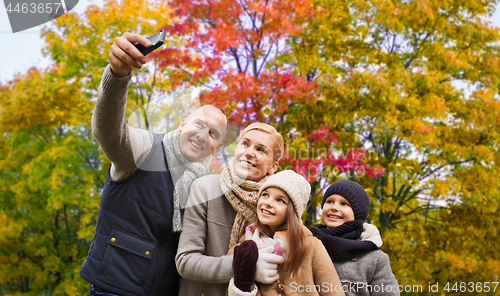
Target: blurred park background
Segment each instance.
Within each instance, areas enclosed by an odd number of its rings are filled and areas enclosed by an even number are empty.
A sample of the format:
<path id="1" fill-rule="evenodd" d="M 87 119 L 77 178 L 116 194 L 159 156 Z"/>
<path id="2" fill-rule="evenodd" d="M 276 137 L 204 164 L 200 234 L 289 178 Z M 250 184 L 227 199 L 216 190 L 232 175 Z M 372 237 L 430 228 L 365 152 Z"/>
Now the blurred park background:
<path id="1" fill-rule="evenodd" d="M 32 67 L 25 67 L 0 82 L 0 295 L 86 295 L 89 285 L 78 275 L 93 236 L 100 196 L 109 164 L 91 133 L 90 122 L 100 80 L 114 38 L 131 31 L 147 36 L 162 28 L 168 31 L 166 45 L 149 55 L 146 69 L 134 72 L 129 89 L 128 114 L 131 123 L 158 132 L 166 132 L 199 103 L 212 103 L 223 107 L 232 121 L 241 128 L 256 120 L 273 124 L 286 140 L 286 153 L 280 169 L 293 169 L 307 177 L 312 185 L 313 193 L 303 220 L 306 225 L 319 222 L 317 212 L 325 185 L 340 179 L 354 180 L 366 188 L 372 202 L 369 221 L 379 228 L 396 277 L 405 291 L 402 295 L 500 295 L 500 187 L 500 41 L 499 20 L 492 22 L 498 0 L 295 0 L 283 1 L 235 0 L 203 1 L 104 0 L 96 4 L 87 3 L 47 24 L 40 30 L 43 59 Z M 216 173 L 231 150 L 230 144 L 223 154 L 212 159 L 212 171 Z M 145 115 L 157 117 L 158 121 L 139 121 Z M 2 54 L 6 64 L 14 57 Z M 438 291 L 428 290 L 438 284 Z"/>

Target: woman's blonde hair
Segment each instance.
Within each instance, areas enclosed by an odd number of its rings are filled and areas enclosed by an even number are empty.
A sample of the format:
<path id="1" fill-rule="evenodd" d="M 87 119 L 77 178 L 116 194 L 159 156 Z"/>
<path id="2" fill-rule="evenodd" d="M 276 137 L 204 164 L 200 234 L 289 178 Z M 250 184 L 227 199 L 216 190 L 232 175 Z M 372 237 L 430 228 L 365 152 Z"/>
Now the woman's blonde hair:
<path id="1" fill-rule="evenodd" d="M 244 129 L 240 135 L 240 141 L 243 136 L 248 132 L 252 130 L 259 130 L 267 133 L 271 135 L 271 136 L 274 141 L 273 146 L 274 144 L 274 159 L 276 162 L 280 160 L 283 155 L 284 151 L 284 141 L 282 136 L 278 133 L 274 127 L 270 125 L 265 123 L 257 122 L 258 123 L 253 123 L 249 125 Z"/>

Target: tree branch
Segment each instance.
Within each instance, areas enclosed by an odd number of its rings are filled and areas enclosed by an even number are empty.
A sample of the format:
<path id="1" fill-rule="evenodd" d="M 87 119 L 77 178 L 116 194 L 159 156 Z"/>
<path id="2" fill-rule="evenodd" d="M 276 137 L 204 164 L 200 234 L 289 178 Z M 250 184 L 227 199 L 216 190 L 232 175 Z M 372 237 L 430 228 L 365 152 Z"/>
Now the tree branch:
<path id="1" fill-rule="evenodd" d="M 452 162 L 442 165 L 437 168 L 433 170 L 432 170 L 425 175 L 420 175 L 423 176 L 419 178 L 418 177 L 419 181 L 421 181 L 425 179 L 436 172 L 447 166 L 460 164 L 467 163 L 475 160 L 473 159 L 475 158 L 470 158 L 472 159 L 464 160 L 465 161 Z"/>
<path id="2" fill-rule="evenodd" d="M 67 208 L 65 204 L 63 208 L 64 210 L 64 215 L 66 230 L 68 238 L 68 244 L 71 245 L 71 237 L 69 227 L 69 225 L 67 213 Z"/>

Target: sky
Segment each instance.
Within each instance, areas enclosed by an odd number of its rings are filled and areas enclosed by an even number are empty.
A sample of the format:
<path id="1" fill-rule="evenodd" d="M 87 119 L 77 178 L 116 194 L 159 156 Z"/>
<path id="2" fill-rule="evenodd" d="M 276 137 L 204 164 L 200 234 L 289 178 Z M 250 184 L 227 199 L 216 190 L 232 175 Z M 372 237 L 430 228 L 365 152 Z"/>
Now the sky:
<path id="1" fill-rule="evenodd" d="M 21 32 L 13 33 L 10 24 L 5 6 L 0 3 L 0 55 L 1 59 L 0 70 L 0 82 L 5 82 L 12 79 L 17 72 L 25 73 L 32 66 L 43 68 L 50 64 L 49 59 L 43 57 L 42 53 L 42 49 L 44 45 L 43 41 L 39 35 L 44 24 L 38 26 Z M 94 4 L 101 5 L 103 0 L 80 0 L 72 11 L 82 14 L 89 5 Z M 40 2 L 37 0 L 35 2 Z"/>
<path id="2" fill-rule="evenodd" d="M 40 37 L 40 32 L 44 24 L 27 30 L 16 33 L 12 33 L 7 13 L 3 5 L 0 5 L 0 55 L 2 61 L 0 65 L 0 82 L 5 82 L 11 80 L 16 73 L 25 73 L 29 68 L 34 66 L 43 68 L 49 65 L 50 61 L 42 56 L 43 41 Z M 79 14 L 83 13 L 88 5 L 94 4 L 101 5 L 103 0 L 79 0 L 74 10 Z M 500 27 L 500 4 L 498 4 L 496 11 L 490 20 L 498 27 Z"/>

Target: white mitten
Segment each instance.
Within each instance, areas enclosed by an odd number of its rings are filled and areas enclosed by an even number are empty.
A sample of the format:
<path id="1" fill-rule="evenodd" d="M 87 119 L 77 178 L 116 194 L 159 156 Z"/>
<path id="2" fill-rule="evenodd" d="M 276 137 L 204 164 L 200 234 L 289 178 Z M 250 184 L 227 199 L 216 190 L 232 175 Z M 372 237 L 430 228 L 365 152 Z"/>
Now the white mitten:
<path id="1" fill-rule="evenodd" d="M 253 225 L 249 225 L 251 226 L 248 226 L 245 232 L 245 240 L 252 240 L 256 243 L 259 250 L 266 247 L 275 245 L 275 243 L 273 239 L 266 236 L 265 235 L 261 236 L 259 230 L 255 227 Z"/>
<path id="2" fill-rule="evenodd" d="M 284 262 L 284 258 L 278 255 L 272 254 L 274 247 L 270 246 L 259 250 L 259 256 L 257 261 L 256 268 L 255 281 L 266 284 L 274 283 L 279 277 L 278 270 L 278 264 L 282 264 Z"/>
<path id="3" fill-rule="evenodd" d="M 366 223 L 363 223 L 363 232 L 361 233 L 360 240 L 364 240 L 371 241 L 378 247 L 380 248 L 381 247 L 383 243 L 378 229 L 375 225 Z"/>

